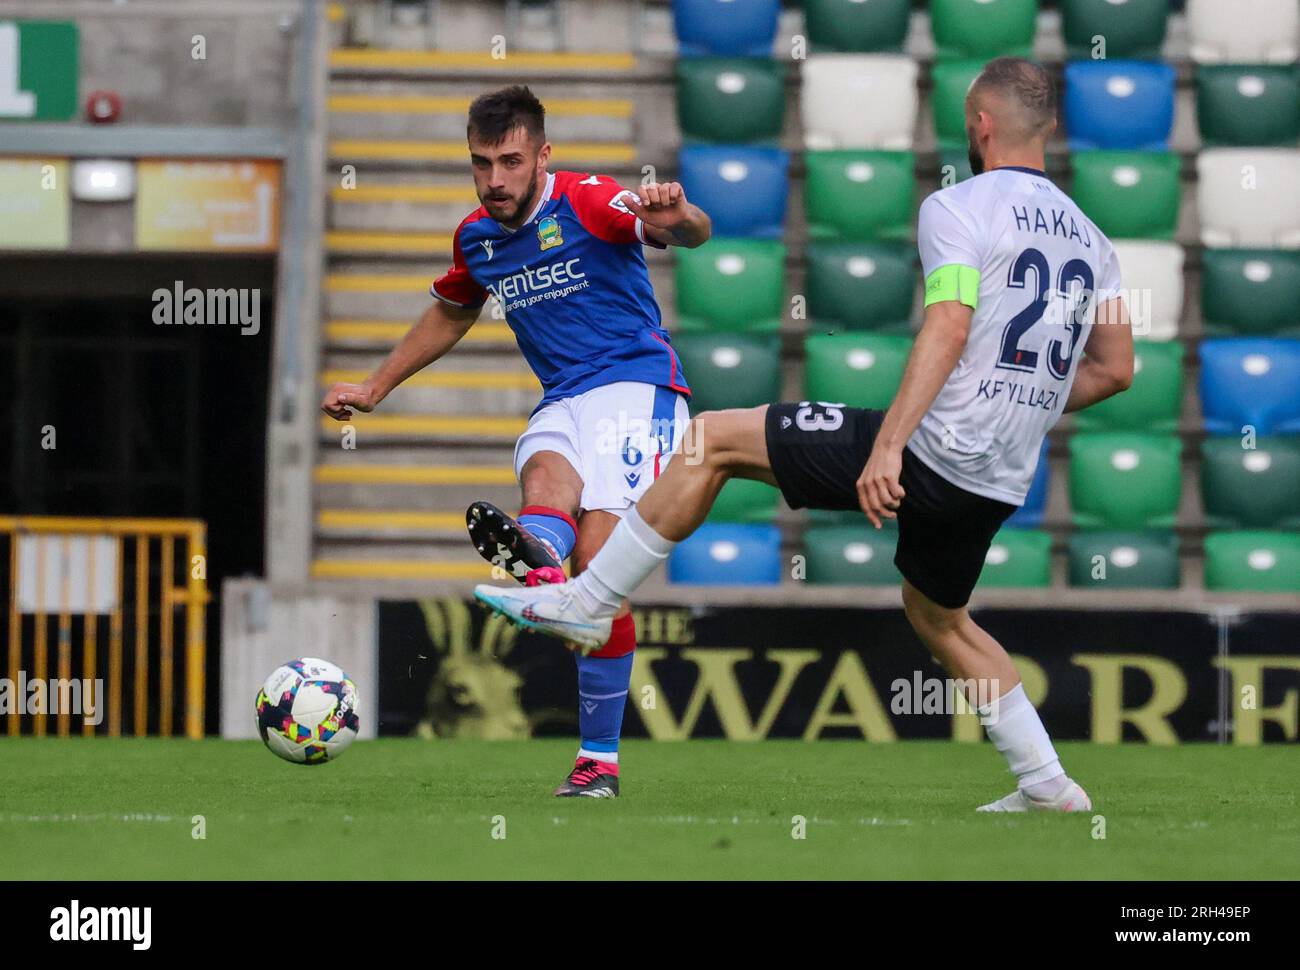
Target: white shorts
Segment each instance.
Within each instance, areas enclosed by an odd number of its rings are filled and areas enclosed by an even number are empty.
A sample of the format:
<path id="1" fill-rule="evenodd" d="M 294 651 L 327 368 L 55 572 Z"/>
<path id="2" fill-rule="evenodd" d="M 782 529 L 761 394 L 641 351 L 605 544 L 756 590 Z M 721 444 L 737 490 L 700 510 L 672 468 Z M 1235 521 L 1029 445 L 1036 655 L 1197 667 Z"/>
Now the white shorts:
<path id="1" fill-rule="evenodd" d="M 539 451 L 554 451 L 565 457 L 582 479 L 581 510 L 605 510 L 620 516 L 639 499 L 664 468 L 686 432 L 689 414 L 686 398 L 673 390 L 641 382 L 616 382 L 550 404 L 535 412 L 517 443 L 514 456 L 514 470 L 518 479 L 526 462 Z"/>

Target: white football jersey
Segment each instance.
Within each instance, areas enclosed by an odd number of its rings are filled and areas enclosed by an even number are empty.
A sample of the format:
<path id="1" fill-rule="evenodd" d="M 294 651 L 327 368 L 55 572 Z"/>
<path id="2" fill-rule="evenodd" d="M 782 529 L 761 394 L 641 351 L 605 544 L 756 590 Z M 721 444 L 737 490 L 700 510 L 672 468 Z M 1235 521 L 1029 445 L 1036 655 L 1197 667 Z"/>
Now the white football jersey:
<path id="1" fill-rule="evenodd" d="M 978 284 L 969 337 L 959 362 L 907 444 L 935 472 L 968 491 L 1010 504 L 1022 505 L 1034 475 L 1042 441 L 1063 411 L 1098 305 L 1120 294 L 1120 267 L 1111 243 L 1065 194 L 1040 171 L 1024 168 L 998 168 L 934 193 L 925 200 L 919 212 L 918 245 L 926 282 L 926 303 L 958 298 L 958 283 L 966 304 Z"/>

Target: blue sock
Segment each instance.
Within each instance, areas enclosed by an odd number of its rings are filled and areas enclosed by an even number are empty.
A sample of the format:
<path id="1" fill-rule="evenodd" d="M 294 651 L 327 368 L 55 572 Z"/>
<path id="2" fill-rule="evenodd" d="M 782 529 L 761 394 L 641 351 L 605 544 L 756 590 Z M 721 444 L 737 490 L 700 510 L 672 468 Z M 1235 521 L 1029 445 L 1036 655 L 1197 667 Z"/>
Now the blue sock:
<path id="1" fill-rule="evenodd" d="M 635 633 L 632 617 L 628 615 L 615 621 L 610 641 L 601 651 L 622 654 L 618 656 L 577 656 L 579 703 L 579 722 L 581 741 L 580 755 L 589 755 L 599 760 L 616 762 L 634 655 Z"/>
<path id="2" fill-rule="evenodd" d="M 522 509 L 516 521 L 532 535 L 549 543 L 555 550 L 561 563 L 568 559 L 576 542 L 576 524 L 570 516 L 558 510 L 540 506 L 528 506 Z"/>

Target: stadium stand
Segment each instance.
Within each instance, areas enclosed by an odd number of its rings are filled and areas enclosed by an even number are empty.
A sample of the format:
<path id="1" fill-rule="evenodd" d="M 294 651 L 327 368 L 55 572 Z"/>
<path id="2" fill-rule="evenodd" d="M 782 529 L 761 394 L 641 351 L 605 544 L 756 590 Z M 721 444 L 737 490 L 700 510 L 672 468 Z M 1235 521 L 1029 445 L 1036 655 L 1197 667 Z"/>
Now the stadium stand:
<path id="1" fill-rule="evenodd" d="M 1295 287 L 1300 281 L 1300 154 L 1295 140 L 1295 4 L 1268 0 L 1240 18 L 1228 2 L 1188 0 L 1185 12 L 1160 0 L 1010 0 L 716 2 L 604 1 L 584 28 L 543 25 L 529 34 L 527 79 L 547 101 L 558 166 L 610 172 L 633 184 L 652 163 L 659 178 L 678 177 L 715 218 L 715 240 L 700 251 L 647 255 L 665 317 L 696 393 L 693 409 L 807 397 L 885 406 L 895 386 L 921 309 L 913 232 L 917 205 L 932 190 L 968 176 L 962 103 L 969 82 L 987 56 L 1030 52 L 1057 72 L 1063 115 L 1048 156 L 1049 172 L 1118 244 L 1141 343 L 1133 388 L 1095 410 L 1068 418 L 1051 435 L 1027 506 L 1007 524 L 1048 536 L 1051 595 L 1124 599 L 1144 589 L 1177 589 L 1192 597 L 1266 575 L 1215 545 L 1216 569 L 1207 562 L 1215 529 L 1261 528 L 1292 535 L 1297 471 L 1287 438 L 1260 437 L 1254 450 L 1202 422 L 1221 390 L 1206 384 L 1203 337 L 1296 337 Z M 414 27 L 357 44 L 351 11 L 337 25 L 330 102 L 333 163 L 365 147 L 377 174 L 351 194 L 331 192 L 324 368 L 361 370 L 403 332 L 447 256 L 450 234 L 475 201 L 454 149 L 407 142 L 418 110 L 421 128 L 455 143 L 468 97 L 506 77 L 485 58 L 470 59 L 476 4 L 444 2 L 436 52 Z M 468 499 L 516 502 L 508 449 L 536 397 L 500 316 L 485 315 L 462 347 L 418 385 L 395 394 L 392 410 L 357 422 L 367 433 L 357 452 L 323 451 L 318 476 L 317 559 L 344 562 L 317 575 L 455 580 L 481 574 L 456 533 Z M 892 532 L 864 529 L 855 513 L 793 513 L 761 490 L 729 486 L 710 521 L 778 527 L 786 552 L 807 554 L 809 583 L 893 583 Z M 1092 579 L 1091 557 L 1106 556 L 1108 579 Z M 1094 35 L 1105 35 L 1106 61 L 1093 63 Z M 843 110 L 869 96 L 876 111 Z M 997 587 L 985 582 L 976 595 L 997 598 Z M 1124 485 L 1140 466 L 1143 488 Z"/>
<path id="2" fill-rule="evenodd" d="M 667 569 L 669 583 L 721 585 L 775 585 L 780 583 L 782 574 L 781 537 L 779 529 L 775 525 L 720 523 L 704 524 L 691 536 L 676 547 L 669 559 Z"/>

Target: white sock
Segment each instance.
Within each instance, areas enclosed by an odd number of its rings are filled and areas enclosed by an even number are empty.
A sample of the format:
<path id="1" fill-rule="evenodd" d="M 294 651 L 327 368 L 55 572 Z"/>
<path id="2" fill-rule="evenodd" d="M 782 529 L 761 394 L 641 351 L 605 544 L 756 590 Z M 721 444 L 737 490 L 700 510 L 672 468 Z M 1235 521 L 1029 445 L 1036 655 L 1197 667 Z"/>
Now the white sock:
<path id="1" fill-rule="evenodd" d="M 577 760 L 589 759 L 607 763 L 618 764 L 619 759 L 618 752 L 595 752 L 589 751 L 580 747 L 577 756 Z"/>
<path id="2" fill-rule="evenodd" d="M 990 739 L 1007 760 L 1010 770 L 1017 776 L 1019 787 L 1032 797 L 1042 800 L 1057 795 L 1068 781 L 1049 737 L 1036 710 L 1025 694 L 1022 683 L 990 704 L 977 710 Z"/>
<path id="3" fill-rule="evenodd" d="M 587 612 L 596 616 L 613 615 L 619 607 L 671 552 L 677 543 L 663 538 L 641 518 L 635 506 L 632 506 L 582 573 L 572 583 L 575 599 Z"/>

